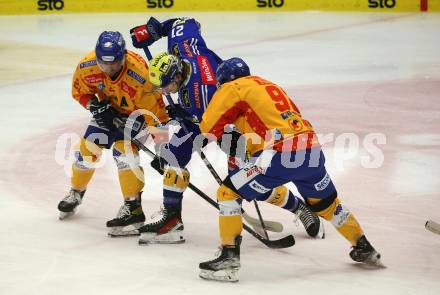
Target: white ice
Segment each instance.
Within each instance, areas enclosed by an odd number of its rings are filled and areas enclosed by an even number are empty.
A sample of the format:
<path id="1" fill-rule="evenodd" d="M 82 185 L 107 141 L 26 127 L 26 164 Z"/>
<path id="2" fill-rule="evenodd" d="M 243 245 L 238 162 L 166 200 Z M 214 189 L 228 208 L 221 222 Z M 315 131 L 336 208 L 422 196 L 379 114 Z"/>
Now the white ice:
<path id="1" fill-rule="evenodd" d="M 94 47 L 98 34 L 104 30 L 120 30 L 130 44 L 128 31 L 132 26 L 144 23 L 150 15 L 144 14 L 82 14 L 42 16 L 1 16 L 0 24 L 0 294 L 65 294 L 203 294 L 440 294 L 440 237 L 423 229 L 426 219 L 440 221 L 440 14 L 371 14 L 301 12 L 297 13 L 184 13 L 179 15 L 196 17 L 201 23 L 206 42 L 223 58 L 240 56 L 248 62 L 253 73 L 282 85 L 317 131 L 329 142 L 324 145 L 328 167 L 344 203 L 355 213 L 370 241 L 382 254 L 386 269 L 371 270 L 352 262 L 348 256 L 350 245 L 328 223 L 326 240 L 313 240 L 307 237 L 303 228 L 294 224 L 292 214 L 261 204 L 264 218 L 280 221 L 285 225 L 285 232 L 271 235 L 275 239 L 291 233 L 296 236 L 296 246 L 283 250 L 270 250 L 245 232 L 242 248 L 242 265 L 239 284 L 209 282 L 198 278 L 198 262 L 213 258 L 218 242 L 217 212 L 191 191 L 185 193 L 183 217 L 187 242 L 181 245 L 163 245 L 137 246 L 137 238 L 111 239 L 106 234 L 105 222 L 114 217 L 122 201 L 116 177 L 116 170 L 110 156 L 96 173 L 77 215 L 70 220 L 58 221 L 56 205 L 69 189 L 69 179 L 60 163 L 69 161 L 68 150 L 62 150 L 67 135 L 81 136 L 90 115 L 70 97 L 71 77 L 77 62 Z M 147 180 L 142 205 L 149 216 L 161 205 L 161 179 L 149 168 L 147 155 L 142 158 Z M 190 167 L 193 183 L 214 198 L 217 185 L 196 154 Z M 365 161 L 372 159 L 363 140 L 372 133 L 381 135 L 384 144 L 374 144 L 385 161 L 376 168 L 365 168 Z M 224 159 L 213 147 L 207 154 L 221 174 L 225 174 Z M 165 49 L 165 39 L 150 48 L 155 53 Z M 162 14 L 156 16 L 162 20 L 176 15 Z M 341 146 L 341 142 L 351 143 L 351 151 Z M 252 205 L 245 208 L 255 216 Z"/>

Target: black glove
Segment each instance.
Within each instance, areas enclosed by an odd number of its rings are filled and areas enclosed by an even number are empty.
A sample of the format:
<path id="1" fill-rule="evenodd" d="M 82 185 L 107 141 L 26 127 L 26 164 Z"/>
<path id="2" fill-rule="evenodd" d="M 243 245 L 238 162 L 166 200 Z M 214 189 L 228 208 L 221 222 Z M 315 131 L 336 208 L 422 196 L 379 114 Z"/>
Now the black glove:
<path id="1" fill-rule="evenodd" d="M 93 117 L 98 125 L 103 128 L 110 129 L 114 128 L 113 121 L 113 120 L 117 113 L 114 109 L 108 102 L 107 100 L 99 101 L 97 97 L 95 97 L 90 101 L 89 106 L 89 111 L 92 113 Z"/>
<path id="2" fill-rule="evenodd" d="M 135 27 L 130 30 L 132 41 L 133 46 L 137 48 L 143 48 L 147 47 L 151 45 L 162 37 L 162 24 L 158 20 L 151 16 L 147 23 L 147 24 Z"/>
<path id="3" fill-rule="evenodd" d="M 130 139 L 133 139 L 138 136 L 139 133 L 143 130 L 144 130 L 145 124 L 145 119 L 143 115 L 139 113 L 134 113 L 134 112 L 129 116 L 119 116 L 123 123 L 122 127 L 124 130 L 124 132 L 130 131 Z M 140 134 L 139 136 L 141 137 L 146 134 Z"/>
<path id="4" fill-rule="evenodd" d="M 186 111 L 178 104 L 172 104 L 174 105 L 170 105 L 166 106 L 166 109 L 170 118 L 174 119 L 178 121 L 184 120 L 185 121 L 189 121 L 193 122 L 191 115 Z"/>
<path id="5" fill-rule="evenodd" d="M 225 126 L 225 130 L 223 134 L 217 141 L 218 144 L 223 152 L 232 157 L 238 157 L 242 158 L 246 152 L 246 144 L 244 136 L 237 130 L 235 126 L 231 125 L 234 127 Z"/>
<path id="6" fill-rule="evenodd" d="M 151 167 L 153 168 L 161 174 L 165 173 L 164 172 L 164 168 L 166 164 L 166 160 L 161 157 L 157 155 L 156 154 L 154 158 L 150 163 Z"/>

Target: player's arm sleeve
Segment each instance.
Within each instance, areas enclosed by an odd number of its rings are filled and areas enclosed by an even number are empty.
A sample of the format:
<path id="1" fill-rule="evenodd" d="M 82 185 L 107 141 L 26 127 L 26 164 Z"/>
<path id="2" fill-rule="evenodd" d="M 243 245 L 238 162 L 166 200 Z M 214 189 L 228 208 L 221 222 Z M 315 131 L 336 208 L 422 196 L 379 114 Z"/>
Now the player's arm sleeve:
<path id="1" fill-rule="evenodd" d="M 161 35 L 164 36 L 168 36 L 172 28 L 175 21 L 179 19 L 177 18 L 171 18 L 173 19 L 169 19 L 161 23 L 162 24 L 161 31 Z"/>
<path id="2" fill-rule="evenodd" d="M 169 118 L 165 108 L 165 105 L 161 93 L 156 91 L 154 92 L 149 89 L 146 91 L 144 91 L 143 95 L 135 100 L 135 104 L 136 108 L 142 110 L 146 110 L 146 113 L 143 114 L 146 122 L 149 126 L 156 126 L 168 122 Z"/>
<path id="3" fill-rule="evenodd" d="M 238 94 L 232 85 L 223 85 L 214 95 L 202 117 L 202 121 L 200 124 L 200 130 L 204 135 L 212 134 L 219 139 L 224 132 L 224 126 L 233 123 L 235 119 L 246 111 L 246 104 L 240 99 Z"/>
<path id="4" fill-rule="evenodd" d="M 178 19 L 174 19 L 174 20 L 169 27 L 168 32 L 166 36 L 168 36 L 168 40 L 172 39 L 172 43 L 181 43 L 189 39 L 194 39 L 193 42 L 194 46 L 202 47 L 206 47 L 206 44 L 201 34 L 201 26 L 199 22 L 192 18 L 182 18 Z M 177 28 L 181 25 L 181 29 Z M 174 33 L 173 31 L 174 28 Z"/>
<path id="5" fill-rule="evenodd" d="M 72 97 L 76 100 L 85 108 L 87 108 L 88 102 L 95 96 L 96 92 L 93 88 L 93 87 L 88 86 L 85 82 L 82 77 L 80 68 L 78 66 L 74 74 L 72 82 Z"/>

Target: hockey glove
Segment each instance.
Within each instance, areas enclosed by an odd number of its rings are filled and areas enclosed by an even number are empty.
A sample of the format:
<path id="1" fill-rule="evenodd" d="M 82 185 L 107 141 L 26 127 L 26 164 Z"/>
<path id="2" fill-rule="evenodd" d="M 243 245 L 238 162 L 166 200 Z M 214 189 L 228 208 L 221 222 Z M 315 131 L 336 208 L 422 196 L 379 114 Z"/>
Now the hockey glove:
<path id="1" fill-rule="evenodd" d="M 166 107 L 169 117 L 177 121 L 189 121 L 193 122 L 192 118 L 189 113 L 182 108 L 179 104 L 175 104 L 166 106 Z"/>
<path id="2" fill-rule="evenodd" d="M 124 132 L 126 136 L 130 136 L 130 140 L 135 139 L 133 138 L 139 139 L 146 135 L 148 136 L 148 133 L 145 132 L 141 133 L 144 129 L 145 124 L 145 120 L 144 116 L 138 113 L 133 112 L 130 116 L 120 116 L 120 119 L 123 121 L 124 125 Z"/>
<path id="3" fill-rule="evenodd" d="M 163 174 L 165 167 L 166 163 L 165 159 L 157 155 L 156 154 L 154 158 L 150 163 L 151 167 L 153 168 L 161 174 Z"/>
<path id="4" fill-rule="evenodd" d="M 245 138 L 238 130 L 233 124 L 225 126 L 225 130 L 223 134 L 217 141 L 218 144 L 221 150 L 231 157 L 238 157 L 242 158 L 246 151 L 246 145 Z"/>
<path id="5" fill-rule="evenodd" d="M 134 47 L 139 48 L 143 48 L 147 47 L 151 45 L 162 37 L 161 31 L 162 29 L 162 24 L 158 20 L 151 16 L 147 23 L 147 24 L 135 27 L 130 30 L 130 34 L 132 39 L 132 43 Z"/>
<path id="6" fill-rule="evenodd" d="M 113 108 L 108 102 L 107 100 L 99 101 L 97 97 L 94 97 L 90 102 L 88 106 L 90 112 L 92 113 L 93 117 L 100 128 L 101 127 L 107 129 L 111 129 L 115 126 L 113 124 L 113 120 L 117 113 L 116 112 Z"/>

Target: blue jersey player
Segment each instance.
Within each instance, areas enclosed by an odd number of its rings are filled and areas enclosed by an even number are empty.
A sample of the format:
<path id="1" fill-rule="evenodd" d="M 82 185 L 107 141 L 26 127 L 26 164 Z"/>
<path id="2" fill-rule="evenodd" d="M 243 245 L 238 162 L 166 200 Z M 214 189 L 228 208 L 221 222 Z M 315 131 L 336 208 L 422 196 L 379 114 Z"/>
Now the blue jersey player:
<path id="1" fill-rule="evenodd" d="M 168 37 L 168 53 L 160 53 L 150 61 L 150 72 L 149 79 L 156 87 L 161 88 L 163 94 L 178 93 L 178 105 L 169 106 L 170 117 L 185 119 L 180 130 L 175 133 L 168 144 L 161 148 L 159 153 L 161 157 L 152 162 L 152 166 L 160 171 L 164 167 L 163 193 L 164 197 L 162 217 L 158 222 L 147 224 L 140 229 L 141 235 L 139 243 L 179 243 L 184 242 L 183 233 L 183 225 L 181 215 L 183 194 L 189 183 L 189 171 L 185 168 L 190 161 L 194 148 L 194 139 L 200 132 L 198 125 L 207 106 L 216 89 L 215 71 L 222 60 L 211 50 L 207 46 L 200 32 L 200 25 L 195 19 L 189 18 L 170 19 L 161 23 L 152 16 L 146 25 L 136 27 L 131 30 L 133 45 L 138 48 L 147 47 L 162 37 Z M 163 159 L 166 163 L 165 167 L 161 166 Z"/>

